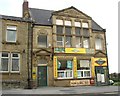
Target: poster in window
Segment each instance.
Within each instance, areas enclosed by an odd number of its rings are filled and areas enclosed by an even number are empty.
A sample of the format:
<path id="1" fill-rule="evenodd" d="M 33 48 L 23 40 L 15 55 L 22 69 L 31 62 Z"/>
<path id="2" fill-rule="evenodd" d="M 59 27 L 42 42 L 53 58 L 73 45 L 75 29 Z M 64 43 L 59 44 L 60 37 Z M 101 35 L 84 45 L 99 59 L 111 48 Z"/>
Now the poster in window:
<path id="1" fill-rule="evenodd" d="M 68 60 L 67 63 L 67 68 L 72 69 L 72 61 Z"/>

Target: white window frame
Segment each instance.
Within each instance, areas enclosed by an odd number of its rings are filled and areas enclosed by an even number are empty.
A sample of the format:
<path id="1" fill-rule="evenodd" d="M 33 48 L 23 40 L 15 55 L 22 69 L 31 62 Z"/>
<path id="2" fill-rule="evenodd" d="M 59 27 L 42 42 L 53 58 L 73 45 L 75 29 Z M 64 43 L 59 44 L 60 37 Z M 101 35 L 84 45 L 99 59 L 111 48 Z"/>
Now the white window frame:
<path id="1" fill-rule="evenodd" d="M 63 20 L 57 19 L 56 20 L 56 25 L 63 25 Z"/>
<path id="2" fill-rule="evenodd" d="M 77 70 L 77 72 L 83 72 L 83 77 L 82 77 L 78 74 L 77 78 L 91 78 L 91 70 Z M 85 72 L 90 72 L 90 76 L 85 76 Z"/>
<path id="3" fill-rule="evenodd" d="M 59 72 L 64 73 L 64 76 L 63 77 L 59 77 L 56 79 L 69 79 L 73 78 L 73 70 L 57 70 L 58 74 Z M 72 77 L 68 77 L 66 76 L 67 72 L 72 72 Z"/>
<path id="4" fill-rule="evenodd" d="M 8 25 L 6 29 L 6 42 L 14 42 L 12 43 L 16 42 L 17 38 L 17 26 L 13 25 Z M 15 40 L 13 41 L 8 40 L 8 31 L 10 30 L 15 31 Z"/>
<path id="5" fill-rule="evenodd" d="M 0 52 L 0 67 L 2 68 L 1 62 L 2 58 L 8 58 L 8 71 L 1 71 L 0 69 L 0 72 L 4 73 L 8 73 L 9 71 L 10 58 L 10 54 L 7 52 L 5 53 L 8 53 L 8 57 L 2 57 L 2 53 L 3 53 L 5 52 Z"/>
<path id="6" fill-rule="evenodd" d="M 11 53 L 11 57 L 10 61 L 11 65 L 10 63 L 11 69 L 11 71 L 10 69 L 11 73 L 19 73 L 20 71 L 20 54 L 18 53 Z M 12 59 L 18 59 L 19 60 L 19 64 L 18 67 L 19 65 L 19 70 L 17 71 L 12 71 Z M 18 57 L 13 57 L 13 54 L 18 54 Z"/>

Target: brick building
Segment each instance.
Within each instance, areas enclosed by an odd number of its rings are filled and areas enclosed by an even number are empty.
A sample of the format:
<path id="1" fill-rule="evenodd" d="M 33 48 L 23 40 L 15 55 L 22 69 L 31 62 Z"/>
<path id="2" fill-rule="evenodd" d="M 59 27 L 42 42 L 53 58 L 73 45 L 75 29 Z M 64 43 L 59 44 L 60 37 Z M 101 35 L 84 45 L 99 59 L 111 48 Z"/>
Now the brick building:
<path id="1" fill-rule="evenodd" d="M 29 49 L 28 53 L 30 53 L 26 60 L 29 60 L 29 68 L 28 72 L 30 75 L 26 74 L 32 82 L 32 87 L 47 86 L 70 86 L 91 85 L 107 85 L 108 83 L 108 60 L 107 56 L 106 39 L 106 30 L 104 29 L 95 22 L 91 17 L 72 6 L 68 8 L 62 10 L 56 11 L 40 9 L 33 8 L 29 8 L 29 3 L 25 0 L 23 3 L 23 20 L 32 20 L 31 26 L 29 26 L 27 30 L 27 25 L 24 29 L 27 31 L 25 35 L 25 31 L 23 35 L 27 37 L 30 39 L 26 39 L 26 43 L 28 43 L 28 46 L 24 46 L 19 47 L 21 51 L 19 52 L 23 52 L 23 49 L 27 50 L 27 48 Z M 30 34 L 27 34 L 28 30 L 30 28 Z M 23 25 L 24 21 L 19 24 Z M 23 42 L 25 39 L 24 37 Z M 10 45 L 13 46 L 15 45 Z M 22 69 L 21 72 L 22 74 Z"/>

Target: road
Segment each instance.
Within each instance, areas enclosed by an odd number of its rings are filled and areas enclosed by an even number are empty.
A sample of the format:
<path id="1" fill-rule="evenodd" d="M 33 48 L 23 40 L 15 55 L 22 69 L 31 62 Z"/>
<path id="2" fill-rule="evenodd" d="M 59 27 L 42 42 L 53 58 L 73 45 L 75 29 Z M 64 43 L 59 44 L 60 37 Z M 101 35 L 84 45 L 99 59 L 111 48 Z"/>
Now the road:
<path id="1" fill-rule="evenodd" d="M 2 96 L 119 96 L 118 94 L 119 90 L 118 86 L 81 86 L 77 87 L 42 87 L 35 89 L 8 89 L 2 90 Z"/>

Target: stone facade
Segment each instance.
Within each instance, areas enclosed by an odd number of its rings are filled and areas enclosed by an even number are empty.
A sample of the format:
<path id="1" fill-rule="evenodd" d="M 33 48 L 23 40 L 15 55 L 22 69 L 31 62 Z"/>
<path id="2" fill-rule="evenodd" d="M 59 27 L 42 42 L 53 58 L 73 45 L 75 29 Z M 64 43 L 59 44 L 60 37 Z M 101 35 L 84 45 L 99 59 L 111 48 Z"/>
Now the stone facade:
<path id="1" fill-rule="evenodd" d="M 2 21 L 2 26 L 0 27 L 2 31 L 1 32 L 2 36 L 2 40 L 1 45 L 2 43 L 2 49 L 0 49 L 0 55 L 1 55 L 0 58 L 2 58 L 2 55 L 1 54 L 4 52 L 8 54 L 9 54 L 8 59 L 8 68 L 7 72 L 2 71 L 2 78 L 3 88 L 7 87 L 11 88 L 12 87 L 25 87 L 27 86 L 28 72 L 27 65 L 28 57 L 27 53 L 28 55 L 28 23 L 26 22 L 14 20 L 10 20 L 6 19 L 4 17 L 0 20 Z M 10 42 L 6 41 L 7 35 L 7 26 L 16 26 L 16 38 L 17 38 L 15 42 Z M 12 70 L 11 68 L 13 63 L 11 63 L 13 59 L 11 61 L 12 55 L 10 54 L 13 54 L 16 53 L 20 55 L 19 60 L 19 68 L 17 72 L 15 71 L 10 71 Z M 1 60 L 2 62 L 2 59 Z"/>

